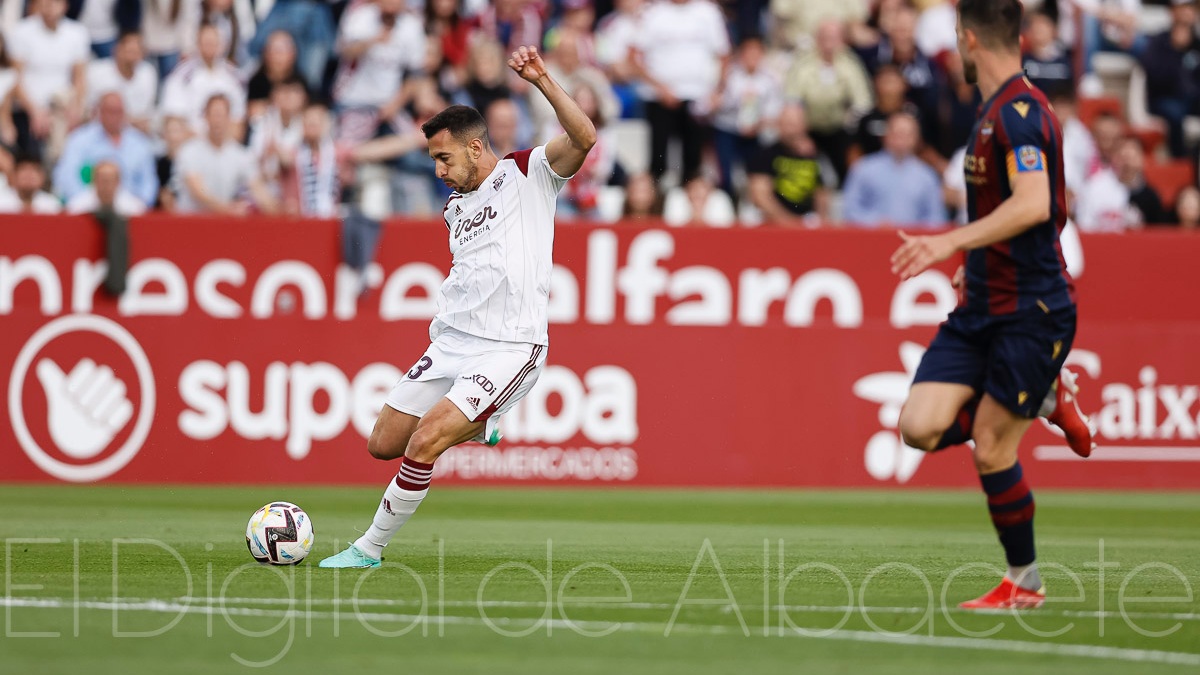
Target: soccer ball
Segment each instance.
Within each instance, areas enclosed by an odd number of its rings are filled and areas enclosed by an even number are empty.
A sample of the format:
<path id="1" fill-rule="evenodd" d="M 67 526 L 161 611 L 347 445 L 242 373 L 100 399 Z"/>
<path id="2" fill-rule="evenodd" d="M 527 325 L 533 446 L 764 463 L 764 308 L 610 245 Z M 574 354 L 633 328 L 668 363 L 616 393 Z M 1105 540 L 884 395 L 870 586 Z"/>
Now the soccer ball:
<path id="1" fill-rule="evenodd" d="M 275 565 L 294 565 L 299 563 L 310 553 L 314 539 L 314 533 L 311 519 L 299 506 L 286 502 L 272 502 L 257 510 L 249 520 L 246 531 L 246 542 L 251 555 L 260 563 Z"/>

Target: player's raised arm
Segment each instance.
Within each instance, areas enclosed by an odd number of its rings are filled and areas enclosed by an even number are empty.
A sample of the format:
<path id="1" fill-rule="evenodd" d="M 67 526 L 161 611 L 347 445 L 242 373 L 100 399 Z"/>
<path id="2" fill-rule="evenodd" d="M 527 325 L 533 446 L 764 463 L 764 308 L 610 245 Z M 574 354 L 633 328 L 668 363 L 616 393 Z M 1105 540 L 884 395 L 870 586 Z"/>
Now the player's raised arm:
<path id="1" fill-rule="evenodd" d="M 544 62 L 536 47 L 522 47 L 513 52 L 507 64 L 522 78 L 529 82 L 543 94 L 552 106 L 565 133 L 546 143 L 546 157 L 552 170 L 560 176 L 569 177 L 575 174 L 583 164 L 587 154 L 596 142 L 597 136 L 595 126 L 578 105 L 547 72 Z"/>

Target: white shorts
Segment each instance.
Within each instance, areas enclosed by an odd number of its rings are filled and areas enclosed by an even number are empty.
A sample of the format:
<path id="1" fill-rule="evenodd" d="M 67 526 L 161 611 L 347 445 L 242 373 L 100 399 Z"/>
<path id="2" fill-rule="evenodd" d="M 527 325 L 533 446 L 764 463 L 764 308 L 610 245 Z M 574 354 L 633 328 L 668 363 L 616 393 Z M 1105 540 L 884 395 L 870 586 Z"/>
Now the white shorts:
<path id="1" fill-rule="evenodd" d="M 448 398 L 471 422 L 496 420 L 529 392 L 542 372 L 546 358 L 546 346 L 534 344 L 491 340 L 471 335 L 453 328 L 443 327 L 426 351 L 393 388 L 386 399 L 387 405 L 398 411 L 422 418 L 441 398 Z M 480 436 L 486 439 L 491 433 L 486 432 Z"/>

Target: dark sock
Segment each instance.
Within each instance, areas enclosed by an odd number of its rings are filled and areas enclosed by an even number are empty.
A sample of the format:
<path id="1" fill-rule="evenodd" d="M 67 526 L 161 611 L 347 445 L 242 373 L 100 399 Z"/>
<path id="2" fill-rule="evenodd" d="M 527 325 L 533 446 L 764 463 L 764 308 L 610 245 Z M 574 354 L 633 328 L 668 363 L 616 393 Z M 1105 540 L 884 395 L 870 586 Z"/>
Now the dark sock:
<path id="1" fill-rule="evenodd" d="M 981 398 L 977 396 L 969 400 L 959 412 L 954 422 L 941 436 L 935 450 L 941 450 L 951 446 L 965 443 L 972 439 L 973 426 L 976 413 Z"/>
<path id="2" fill-rule="evenodd" d="M 1036 557 L 1034 541 L 1033 521 L 1035 509 L 1034 497 L 1023 477 L 1022 467 L 1019 462 L 1008 469 L 998 472 L 980 476 L 982 487 L 987 496 L 988 508 L 1010 567 L 1021 567 L 1033 563 Z"/>

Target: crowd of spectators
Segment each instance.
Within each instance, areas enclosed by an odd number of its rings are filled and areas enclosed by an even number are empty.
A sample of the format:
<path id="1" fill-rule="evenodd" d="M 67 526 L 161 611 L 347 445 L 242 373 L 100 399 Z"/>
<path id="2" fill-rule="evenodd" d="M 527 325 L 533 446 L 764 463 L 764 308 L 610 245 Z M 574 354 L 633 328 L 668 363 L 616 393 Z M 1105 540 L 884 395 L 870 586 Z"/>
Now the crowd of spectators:
<path id="1" fill-rule="evenodd" d="M 966 219 L 962 156 L 980 101 L 957 56 L 954 0 L 160 0 L 3 0 L 0 4 L 0 212 L 87 213 L 106 208 L 126 217 L 146 212 L 344 216 L 350 208 L 372 216 L 437 214 L 447 194 L 426 156 L 419 124 L 451 103 L 471 104 L 484 113 L 497 154 L 544 142 L 561 131 L 551 107 L 504 64 L 517 45 L 540 45 L 550 70 L 596 123 L 600 141 L 560 199 L 564 219 L 662 218 L 673 225 L 880 226 L 935 227 Z M 1200 115 L 1200 29 L 1194 0 L 1170 0 L 1167 30 L 1145 35 L 1138 26 L 1143 0 L 1027 0 L 1023 48 L 1026 76 L 1049 96 L 1063 125 L 1065 174 L 1073 217 L 1082 230 L 1118 231 L 1154 224 L 1196 225 L 1200 218 L 1200 190 L 1191 184 L 1161 195 L 1154 184 L 1161 165 L 1195 167 L 1188 117 Z M 1100 52 L 1124 52 L 1144 69 L 1146 106 L 1162 126 L 1158 132 L 1131 129 L 1120 110 L 1083 115 L 1094 89 L 1093 57 Z"/>

